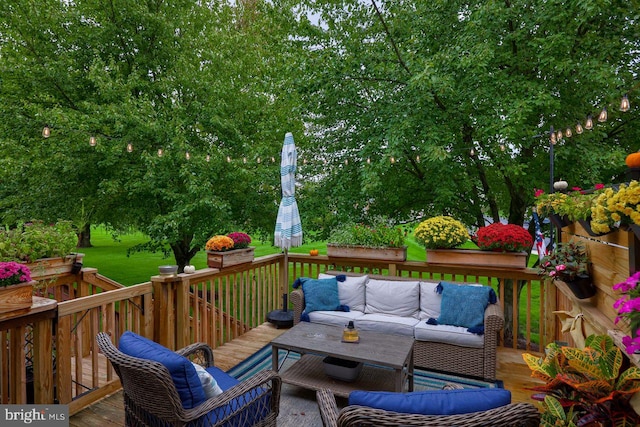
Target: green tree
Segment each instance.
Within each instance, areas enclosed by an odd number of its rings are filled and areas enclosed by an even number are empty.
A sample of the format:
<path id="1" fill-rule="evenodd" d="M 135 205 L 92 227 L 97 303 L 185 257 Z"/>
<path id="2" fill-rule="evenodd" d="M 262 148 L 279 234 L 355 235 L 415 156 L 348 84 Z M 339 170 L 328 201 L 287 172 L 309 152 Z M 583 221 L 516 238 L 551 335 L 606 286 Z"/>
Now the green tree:
<path id="1" fill-rule="evenodd" d="M 281 72 L 288 62 L 280 41 L 286 40 L 286 16 L 269 3 L 249 1 L 200 3 L 186 0 L 145 2 L 83 0 L 76 2 L 9 0 L 0 5 L 0 56 L 0 98 L 3 104 L 0 127 L 3 166 L 1 196 L 4 222 L 26 217 L 74 219 L 81 229 L 92 223 L 103 223 L 118 231 L 133 227 L 149 234 L 150 242 L 143 248 L 170 250 L 181 269 L 211 235 L 239 229 L 246 230 L 273 227 L 279 198 L 278 162 L 257 162 L 278 155 L 286 130 L 301 135 L 301 122 L 290 114 L 295 99 Z M 45 124 L 51 128 L 51 137 L 43 138 L 40 132 Z M 89 146 L 90 135 L 98 138 L 96 146 Z"/>

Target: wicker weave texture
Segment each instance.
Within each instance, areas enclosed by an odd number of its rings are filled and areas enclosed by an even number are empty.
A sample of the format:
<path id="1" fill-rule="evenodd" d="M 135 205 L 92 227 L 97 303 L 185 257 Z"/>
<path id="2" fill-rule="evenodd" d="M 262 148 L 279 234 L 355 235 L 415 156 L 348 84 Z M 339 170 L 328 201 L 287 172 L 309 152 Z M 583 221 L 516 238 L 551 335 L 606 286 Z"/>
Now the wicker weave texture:
<path id="1" fill-rule="evenodd" d="M 454 374 L 480 378 L 490 381 L 496 380 L 498 332 L 504 327 L 504 316 L 500 304 L 489 304 L 485 312 L 484 324 L 485 328 L 483 348 L 462 347 L 457 345 L 426 341 L 416 341 L 414 348 L 414 366 L 430 370 L 442 371 Z M 303 290 L 300 288 L 293 291 L 290 296 L 290 300 L 293 306 L 294 314 L 294 324 L 298 323 L 305 304 Z"/>
<path id="2" fill-rule="evenodd" d="M 209 399 L 193 409 L 184 409 L 169 372 L 162 364 L 150 360 L 131 357 L 119 351 L 113 344 L 109 335 L 105 333 L 99 333 L 96 338 L 99 348 L 111 363 L 120 378 L 123 388 L 126 425 L 139 427 L 156 426 L 218 426 L 229 422 L 238 426 L 275 426 L 279 408 L 281 380 L 277 373 L 269 370 L 263 371 L 227 390 L 219 396 Z M 194 357 L 206 366 L 213 366 L 213 353 L 206 344 L 196 343 L 176 352 L 186 357 Z M 264 414 L 257 421 L 256 414 Z"/>
<path id="3" fill-rule="evenodd" d="M 539 426 L 540 415 L 535 406 L 529 403 L 516 403 L 485 411 L 456 415 L 426 415 L 399 413 L 354 405 L 348 406 L 339 412 L 333 396 L 330 390 L 322 390 L 317 392 L 317 400 L 324 427 L 391 427 L 410 426 L 439 427 L 454 426 L 461 427 L 494 426 L 498 427 L 525 426 Z"/>

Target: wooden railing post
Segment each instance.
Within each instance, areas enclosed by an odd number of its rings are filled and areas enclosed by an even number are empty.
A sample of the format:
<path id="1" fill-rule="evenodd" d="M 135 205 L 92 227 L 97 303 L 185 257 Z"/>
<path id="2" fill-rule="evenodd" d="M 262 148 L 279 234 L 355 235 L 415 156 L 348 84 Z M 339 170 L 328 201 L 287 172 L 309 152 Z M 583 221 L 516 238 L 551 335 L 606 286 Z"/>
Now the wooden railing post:
<path id="1" fill-rule="evenodd" d="M 188 299 L 184 295 L 177 298 L 178 290 L 178 285 L 182 282 L 178 277 L 152 276 L 151 280 L 153 288 L 154 304 L 154 331 L 152 339 L 156 342 L 168 348 L 173 350 L 177 349 L 176 328 L 176 316 L 178 316 L 178 310 L 183 316 L 186 311 L 184 308 L 185 300 L 188 305 Z M 179 310 L 177 304 L 178 300 L 181 302 Z"/>

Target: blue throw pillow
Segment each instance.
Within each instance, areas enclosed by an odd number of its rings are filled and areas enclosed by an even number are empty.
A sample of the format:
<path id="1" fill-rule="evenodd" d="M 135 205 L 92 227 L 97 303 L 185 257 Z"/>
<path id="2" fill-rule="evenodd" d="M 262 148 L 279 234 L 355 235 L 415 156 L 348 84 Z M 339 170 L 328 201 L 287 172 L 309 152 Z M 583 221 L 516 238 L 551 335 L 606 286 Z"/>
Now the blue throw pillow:
<path id="1" fill-rule="evenodd" d="M 340 310 L 341 308 L 339 297 L 337 281 L 336 276 L 331 278 L 323 279 L 308 279 L 302 281 L 302 285 L 305 302 L 305 312 L 308 313 L 315 311 L 333 311 Z"/>
<path id="2" fill-rule="evenodd" d="M 358 405 L 385 410 L 411 414 L 434 415 L 451 415 L 471 413 L 500 407 L 511 403 L 511 391 L 503 389 L 482 389 L 433 390 L 404 393 L 356 391 L 349 394 L 349 405 Z"/>
<path id="3" fill-rule="evenodd" d="M 139 358 L 152 360 L 163 364 L 168 370 L 171 376 L 181 400 L 184 408 L 189 409 L 194 408 L 206 400 L 205 394 L 195 368 L 191 362 L 186 358 L 153 341 L 129 331 L 127 331 L 120 337 L 119 346 L 120 351 L 130 356 Z"/>
<path id="4" fill-rule="evenodd" d="M 437 320 L 438 324 L 443 324 L 456 326 L 460 326 L 472 329 L 478 328 L 484 326 L 484 313 L 487 306 L 490 302 L 494 303 L 497 301 L 494 290 L 488 286 L 482 286 L 460 285 L 444 282 L 440 282 L 438 288 L 442 288 L 441 313 Z"/>

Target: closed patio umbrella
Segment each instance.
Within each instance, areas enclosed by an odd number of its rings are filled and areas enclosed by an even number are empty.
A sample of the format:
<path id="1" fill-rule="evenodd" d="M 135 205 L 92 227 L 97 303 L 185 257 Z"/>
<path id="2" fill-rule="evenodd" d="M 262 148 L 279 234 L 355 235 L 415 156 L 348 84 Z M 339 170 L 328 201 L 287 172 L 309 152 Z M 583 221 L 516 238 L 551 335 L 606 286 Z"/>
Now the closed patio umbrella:
<path id="1" fill-rule="evenodd" d="M 297 154 L 292 132 L 285 135 L 281 156 L 280 172 L 282 191 L 282 197 L 277 216 L 274 237 L 274 245 L 284 250 L 285 256 L 284 273 L 281 277 L 282 284 L 288 281 L 288 251 L 291 247 L 300 246 L 302 242 L 302 227 L 295 197 L 295 175 L 297 163 Z M 267 320 L 277 326 L 291 326 L 293 322 L 293 314 L 287 308 L 287 289 L 283 289 L 283 310 L 276 310 L 268 313 Z"/>

